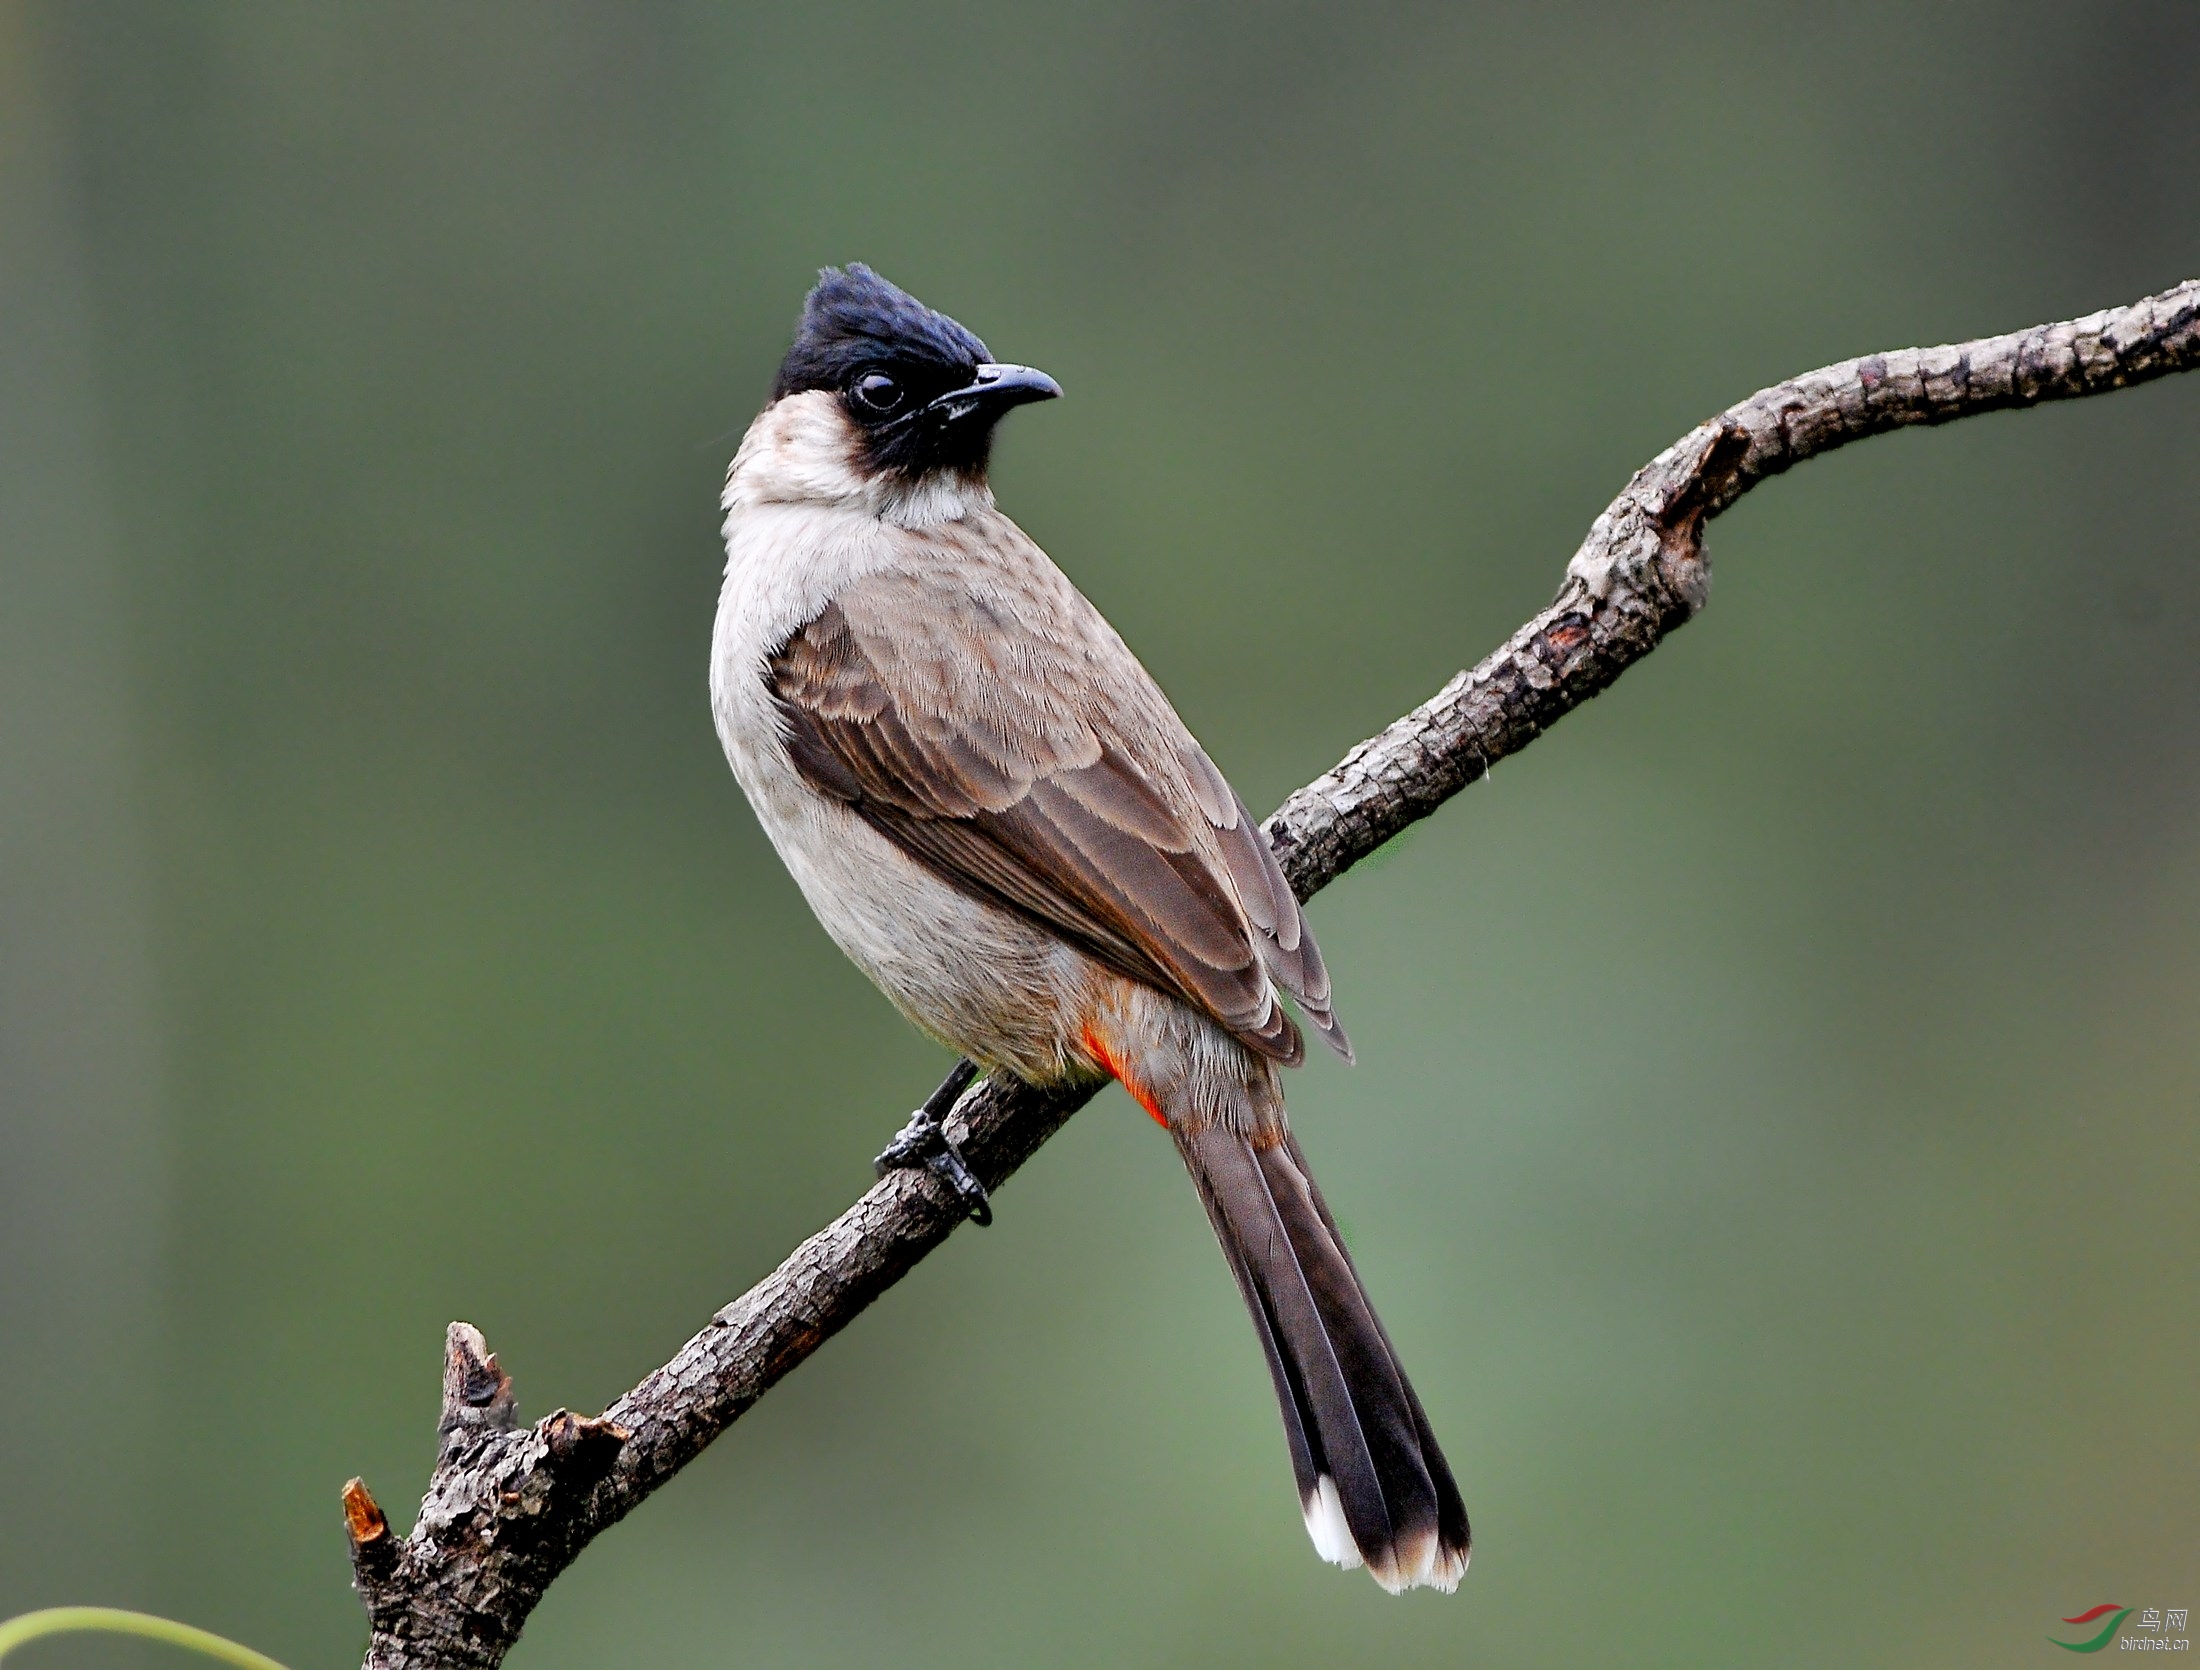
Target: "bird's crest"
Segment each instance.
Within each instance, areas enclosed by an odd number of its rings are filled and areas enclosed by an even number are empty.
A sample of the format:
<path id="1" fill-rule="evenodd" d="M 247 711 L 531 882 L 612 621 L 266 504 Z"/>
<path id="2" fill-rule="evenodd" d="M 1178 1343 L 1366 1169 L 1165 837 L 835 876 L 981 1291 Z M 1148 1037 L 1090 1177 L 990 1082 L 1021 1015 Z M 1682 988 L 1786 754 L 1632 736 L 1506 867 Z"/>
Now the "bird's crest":
<path id="1" fill-rule="evenodd" d="M 859 262 L 844 268 L 826 268 L 806 298 L 801 322 L 774 386 L 772 399 L 807 390 L 841 387 L 858 367 L 879 363 L 932 368 L 960 380 L 991 357 L 983 342 L 953 319 L 929 307 Z"/>

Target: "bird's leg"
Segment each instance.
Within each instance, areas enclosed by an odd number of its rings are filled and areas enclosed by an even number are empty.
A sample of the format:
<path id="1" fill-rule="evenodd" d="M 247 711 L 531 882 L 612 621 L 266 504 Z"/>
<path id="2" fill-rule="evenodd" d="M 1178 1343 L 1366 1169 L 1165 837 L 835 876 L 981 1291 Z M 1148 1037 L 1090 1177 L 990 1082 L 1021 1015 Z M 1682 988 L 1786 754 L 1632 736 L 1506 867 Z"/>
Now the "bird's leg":
<path id="1" fill-rule="evenodd" d="M 947 1135 L 943 1122 L 979 1071 L 971 1061 L 961 1060 L 874 1162 L 876 1173 L 882 1177 L 892 1169 L 919 1168 L 929 1170 L 949 1186 L 969 1217 L 982 1228 L 992 1221 L 989 1194 Z"/>

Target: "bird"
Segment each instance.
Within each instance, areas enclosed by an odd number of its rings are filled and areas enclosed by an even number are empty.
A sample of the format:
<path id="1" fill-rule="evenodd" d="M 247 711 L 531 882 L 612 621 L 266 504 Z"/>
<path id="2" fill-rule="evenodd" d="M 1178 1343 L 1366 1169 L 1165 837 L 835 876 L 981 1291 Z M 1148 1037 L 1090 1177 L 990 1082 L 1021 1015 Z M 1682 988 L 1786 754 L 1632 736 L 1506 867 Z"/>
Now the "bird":
<path id="1" fill-rule="evenodd" d="M 1366 1570 L 1385 1590 L 1455 1589 L 1469 1562 L 1470 1527 L 1459 1489 L 1288 1122 L 1279 1071 L 1302 1063 L 1305 1043 L 1285 1000 L 1329 1048 L 1351 1060 L 1321 953 L 1262 829 L 1114 627 L 993 499 L 988 468 L 997 424 L 1010 409 L 1061 395 L 1044 371 L 1000 361 L 965 327 L 859 263 L 821 271 L 763 407 L 738 444 L 721 495 L 726 566 L 710 652 L 711 707 L 727 758 L 763 829 L 828 935 L 914 1025 L 964 1058 L 879 1161 L 934 1169 L 981 1223 L 991 1208 L 941 1122 L 978 1071 L 1049 1088 L 1115 1079 L 1168 1133 L 1195 1185 L 1268 1361 L 1308 1535 L 1323 1559 Z"/>

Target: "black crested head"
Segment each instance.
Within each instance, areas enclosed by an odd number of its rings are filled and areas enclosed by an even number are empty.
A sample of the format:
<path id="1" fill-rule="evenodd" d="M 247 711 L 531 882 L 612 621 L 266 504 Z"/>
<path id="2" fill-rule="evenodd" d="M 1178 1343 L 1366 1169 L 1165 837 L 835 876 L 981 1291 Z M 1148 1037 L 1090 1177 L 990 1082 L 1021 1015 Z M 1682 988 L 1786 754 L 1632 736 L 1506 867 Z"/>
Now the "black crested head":
<path id="1" fill-rule="evenodd" d="M 941 470 L 983 475 L 995 423 L 1011 406 L 1058 395 L 1053 379 L 1024 367 L 994 365 L 982 340 L 859 263 L 825 270 L 807 298 L 800 326 L 774 383 L 772 401 L 813 390 L 833 393 L 859 430 L 868 469 L 916 478 Z"/>
<path id="2" fill-rule="evenodd" d="M 773 398 L 814 389 L 842 390 L 850 376 L 879 363 L 899 363 L 912 371 L 929 370 L 944 387 L 968 382 L 976 367 L 991 357 L 984 344 L 956 321 L 932 309 L 858 262 L 845 269 L 826 268 L 806 298 L 801 323 L 775 384 Z"/>

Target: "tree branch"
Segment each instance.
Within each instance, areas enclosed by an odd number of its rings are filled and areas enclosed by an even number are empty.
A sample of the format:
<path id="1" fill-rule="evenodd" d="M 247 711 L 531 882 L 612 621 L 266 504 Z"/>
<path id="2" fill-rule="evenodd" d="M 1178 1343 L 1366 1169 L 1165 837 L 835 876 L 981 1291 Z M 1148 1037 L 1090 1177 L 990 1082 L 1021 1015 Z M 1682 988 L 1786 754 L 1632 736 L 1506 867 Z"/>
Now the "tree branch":
<path id="1" fill-rule="evenodd" d="M 1902 425 L 1942 423 L 1993 410 L 2098 394 L 2200 366 L 2200 279 L 2123 308 L 1965 344 L 1864 356 L 1773 385 L 1699 426 L 1641 469 L 1592 526 L 1552 603 L 1495 652 L 1291 797 L 1266 826 L 1294 889 L 1305 899 L 1605 687 L 1703 606 L 1709 585 L 1703 526 L 1757 483 L 1810 457 Z M 413 1533 L 400 1541 L 359 1480 L 343 1493 L 355 1578 L 373 1627 L 365 1670 L 498 1666 L 544 1591 L 592 1539 L 631 1511 L 954 1231 L 962 1216 L 944 1185 L 923 1171 L 891 1172 L 596 1420 L 559 1410 L 528 1428 L 517 1425 L 511 1385 L 475 1328 L 456 1323 L 448 1331 L 439 1457 Z M 1049 1093 L 989 1080 L 963 1097 L 948 1126 L 982 1181 L 996 1189 L 1095 1092 Z"/>

